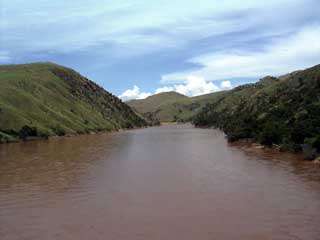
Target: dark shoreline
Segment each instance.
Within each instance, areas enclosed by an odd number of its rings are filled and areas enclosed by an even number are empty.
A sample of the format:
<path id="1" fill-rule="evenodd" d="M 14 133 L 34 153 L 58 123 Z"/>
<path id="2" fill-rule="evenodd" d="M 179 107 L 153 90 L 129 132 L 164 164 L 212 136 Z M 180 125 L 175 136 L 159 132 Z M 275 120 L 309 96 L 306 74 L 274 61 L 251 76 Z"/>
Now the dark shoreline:
<path id="1" fill-rule="evenodd" d="M 103 130 L 94 132 L 94 131 L 87 133 L 69 133 L 64 135 L 58 136 L 60 135 L 55 135 L 43 137 L 33 136 L 25 138 L 27 139 L 22 139 L 18 138 L 17 140 L 2 142 L 0 142 L 0 145 L 13 144 L 26 142 L 39 141 L 49 141 L 53 139 L 64 138 L 68 138 L 87 135 L 105 134 L 109 134 L 118 132 L 134 130 L 139 129 L 147 128 L 150 126 L 146 126 L 144 127 L 124 128 L 112 130 L 111 131 Z"/>
<path id="2" fill-rule="evenodd" d="M 197 126 L 193 124 L 194 128 L 207 129 L 215 129 L 223 132 L 224 133 L 228 143 L 231 144 L 242 144 L 242 143 L 251 145 L 250 146 L 250 147 L 276 151 L 280 153 L 282 152 L 285 153 L 291 153 L 301 157 L 302 161 L 315 163 L 316 164 L 320 164 L 320 156 L 318 155 L 317 155 L 311 159 L 306 158 L 306 157 L 305 153 L 301 150 L 302 151 L 296 151 L 284 149 L 279 145 L 273 144 L 269 146 L 270 145 L 264 145 L 255 140 L 251 138 L 236 139 L 227 135 L 223 130 L 216 128 L 208 126 Z"/>

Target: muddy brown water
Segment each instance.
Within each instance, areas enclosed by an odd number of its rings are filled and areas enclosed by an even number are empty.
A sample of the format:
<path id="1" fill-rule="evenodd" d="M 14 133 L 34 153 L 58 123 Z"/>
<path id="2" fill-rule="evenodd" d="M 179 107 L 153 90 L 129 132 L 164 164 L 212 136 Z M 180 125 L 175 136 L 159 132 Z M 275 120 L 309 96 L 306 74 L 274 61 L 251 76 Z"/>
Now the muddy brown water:
<path id="1" fill-rule="evenodd" d="M 315 240 L 320 239 L 320 166 L 299 161 L 300 156 L 252 147 L 245 144 L 228 144 L 220 131 L 208 129 L 196 129 L 189 125 L 169 125 L 161 127 L 134 130 L 108 134 L 101 134 L 4 145 L 0 145 L 0 240 L 47 240 L 51 239 L 76 240 L 112 239 L 119 240 L 190 240 L 240 239 L 275 240 L 298 239 Z"/>

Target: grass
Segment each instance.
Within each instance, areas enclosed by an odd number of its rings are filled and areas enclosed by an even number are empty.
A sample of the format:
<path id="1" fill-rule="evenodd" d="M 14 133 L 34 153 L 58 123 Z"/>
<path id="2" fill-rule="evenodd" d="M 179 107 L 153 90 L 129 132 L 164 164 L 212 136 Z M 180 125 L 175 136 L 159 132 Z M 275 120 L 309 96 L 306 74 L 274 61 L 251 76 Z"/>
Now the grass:
<path id="1" fill-rule="evenodd" d="M 195 97 L 188 97 L 184 95 L 174 92 L 167 92 L 154 95 L 142 100 L 133 100 L 126 103 L 138 112 L 143 114 L 150 113 L 152 114 L 162 122 L 186 121 L 192 118 L 196 114 L 207 104 L 213 101 L 221 96 L 225 92 L 221 92 L 203 95 Z"/>
<path id="2" fill-rule="evenodd" d="M 11 65 L 0 65 L 0 132 L 3 139 L 12 138 L 16 138 L 23 126 L 35 127 L 40 135 L 44 135 L 49 136 L 63 133 L 67 134 L 82 133 L 105 130 L 109 131 L 114 129 L 136 127 L 144 125 L 146 122 L 133 112 L 126 104 L 94 83 L 73 70 L 68 68 L 51 63 L 31 63 L 33 64 Z"/>

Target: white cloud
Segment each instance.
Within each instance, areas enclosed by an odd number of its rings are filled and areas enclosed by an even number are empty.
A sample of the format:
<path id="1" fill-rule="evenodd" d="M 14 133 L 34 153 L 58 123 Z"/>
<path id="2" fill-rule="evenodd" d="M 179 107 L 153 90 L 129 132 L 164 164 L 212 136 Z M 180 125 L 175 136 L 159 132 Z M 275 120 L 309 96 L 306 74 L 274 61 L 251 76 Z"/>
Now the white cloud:
<path id="1" fill-rule="evenodd" d="M 220 90 L 214 83 L 205 81 L 206 80 L 202 77 L 195 76 L 191 75 L 192 76 L 187 76 L 186 80 L 187 79 L 185 84 L 177 85 L 175 85 L 175 87 L 176 91 L 182 94 L 189 96 L 195 96 L 209 93 Z"/>
<path id="2" fill-rule="evenodd" d="M 132 89 L 129 89 L 125 91 L 118 97 L 125 101 L 126 101 L 134 99 L 142 99 L 146 98 L 151 95 L 151 93 L 141 92 L 139 87 L 135 85 Z"/>
<path id="3" fill-rule="evenodd" d="M 71 2 L 59 0 L 54 1 L 48 0 L 31 0 L 27 1 L 17 0 L 4 0 L 2 7 L 2 21 L 0 21 L 0 30 L 3 34 L 3 46 L 15 52 L 17 56 L 28 56 L 30 52 L 48 51 L 53 49 L 57 52 L 69 53 L 70 51 L 87 50 L 106 55 L 106 50 L 101 51 L 98 47 L 102 45 L 113 49 L 114 56 L 121 54 L 130 56 L 154 52 L 172 47 L 179 48 L 193 41 L 234 32 L 244 31 L 248 29 L 254 29 L 255 37 L 263 35 L 267 32 L 276 35 L 283 34 L 283 29 L 295 29 L 305 23 L 305 19 L 310 19 L 317 16 L 317 10 L 320 4 L 315 0 L 271 0 L 267 1 L 235 0 L 224 1 L 212 0 L 203 0 L 200 4 L 196 1 L 175 0 L 177 1 L 164 0 L 159 2 L 134 0 L 110 1 L 93 0 L 89 2 L 84 0 L 78 0 L 76 6 Z M 238 17 L 237 14 L 247 11 L 251 11 Z M 245 40 L 249 39 L 247 34 Z M 81 33 L 77 30 L 81 28 Z"/>
<path id="4" fill-rule="evenodd" d="M 175 91 L 184 95 L 191 96 L 196 96 L 206 94 L 217 91 L 222 90 L 212 82 L 206 81 L 203 77 L 191 75 L 187 76 L 183 84 L 179 84 L 172 86 L 167 86 L 156 89 L 155 93 L 167 92 L 171 91 Z"/>
<path id="5" fill-rule="evenodd" d="M 269 44 L 258 51 L 246 50 L 240 51 L 236 49 L 232 49 L 221 52 L 211 53 L 192 58 L 186 61 L 201 66 L 200 69 L 181 72 L 176 72 L 162 76 L 161 83 L 172 83 L 183 82 L 186 77 L 190 75 L 200 75 L 211 81 L 228 78 L 246 78 L 261 77 L 267 75 L 279 75 L 300 69 L 312 66 L 320 63 L 320 25 L 314 25 L 305 28 L 285 38 L 274 40 Z"/>
<path id="6" fill-rule="evenodd" d="M 164 86 L 166 87 L 163 87 L 156 89 L 155 94 L 158 94 L 164 92 L 169 92 L 174 91 L 176 90 L 172 87 Z"/>
<path id="7" fill-rule="evenodd" d="M 222 90 L 227 90 L 232 88 L 232 85 L 230 81 L 226 80 L 221 82 L 220 87 Z"/>
<path id="8" fill-rule="evenodd" d="M 210 93 L 214 92 L 228 89 L 232 88 L 231 81 L 223 81 L 219 87 L 212 82 L 206 80 L 202 77 L 198 76 L 190 75 L 185 80 L 183 84 L 178 84 L 171 86 L 166 86 L 156 89 L 154 93 L 155 94 L 174 91 L 187 96 L 191 97 Z M 125 101 L 135 99 L 144 99 L 151 95 L 151 93 L 140 92 L 140 88 L 136 85 L 131 89 L 125 91 L 118 97 Z"/>

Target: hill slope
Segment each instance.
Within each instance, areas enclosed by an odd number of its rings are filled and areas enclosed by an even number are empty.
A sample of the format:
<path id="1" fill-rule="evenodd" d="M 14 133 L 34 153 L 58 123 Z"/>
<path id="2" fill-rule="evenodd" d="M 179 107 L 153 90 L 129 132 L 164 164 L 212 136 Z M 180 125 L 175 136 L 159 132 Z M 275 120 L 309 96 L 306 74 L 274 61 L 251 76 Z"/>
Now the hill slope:
<path id="1" fill-rule="evenodd" d="M 225 92 L 213 102 L 205 107 L 198 115 L 194 117 L 194 123 L 199 126 L 213 126 L 222 129 L 229 137 L 232 140 L 243 138 L 252 138 L 263 144 L 269 145 L 274 144 L 281 145 L 282 148 L 300 150 L 301 146 L 309 148 L 310 158 L 315 154 L 315 149 L 320 150 L 320 65 L 302 71 L 298 71 L 278 78 L 271 77 L 267 77 L 254 84 L 249 84 L 241 86 L 229 91 Z"/>
<path id="2" fill-rule="evenodd" d="M 174 92 L 163 92 L 165 93 L 160 93 L 141 100 L 133 100 L 126 103 L 140 113 L 144 115 L 150 114 L 155 118 L 159 119 L 159 121 L 163 122 L 184 121 L 190 119 L 194 115 L 199 112 L 201 108 L 205 106 L 209 102 L 214 101 L 222 92 L 210 94 L 194 97 L 188 97 L 184 95 Z"/>
<path id="3" fill-rule="evenodd" d="M 92 132 L 93 131 L 108 130 L 123 128 L 139 127 L 145 125 L 145 121 L 133 112 L 130 107 L 123 103 L 116 97 L 106 91 L 93 82 L 82 76 L 74 70 L 50 63 L 31 63 L 33 64 L 13 65 L 0 65 L 0 141 L 5 141 L 33 136 L 45 136 Z"/>
<path id="4" fill-rule="evenodd" d="M 188 97 L 178 93 L 174 92 L 166 92 L 162 93 L 156 94 L 141 100 L 136 100 L 128 101 L 127 104 L 139 113 L 145 116 L 149 114 L 149 116 L 153 116 L 153 118 L 158 119 L 162 122 L 167 122 L 174 121 L 174 117 L 177 111 L 175 108 L 176 101 L 177 102 L 188 100 Z"/>

